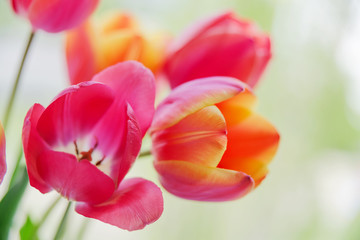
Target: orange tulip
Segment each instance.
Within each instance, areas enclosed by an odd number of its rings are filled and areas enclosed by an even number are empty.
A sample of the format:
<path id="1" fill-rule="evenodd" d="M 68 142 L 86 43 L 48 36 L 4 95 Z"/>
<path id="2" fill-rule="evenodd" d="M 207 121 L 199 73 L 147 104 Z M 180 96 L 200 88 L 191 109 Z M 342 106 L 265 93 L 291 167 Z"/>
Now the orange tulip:
<path id="1" fill-rule="evenodd" d="M 100 22 L 89 21 L 78 28 L 68 32 L 66 44 L 66 55 L 71 84 L 76 84 L 85 81 L 89 81 L 93 75 L 99 72 L 107 67 L 126 60 L 135 60 L 141 62 L 155 74 L 161 63 L 164 53 L 164 42 L 157 36 L 148 37 L 141 32 L 136 21 L 131 15 L 122 13 L 115 13 L 110 15 L 105 19 Z"/>
<path id="2" fill-rule="evenodd" d="M 169 192 L 183 198 L 204 201 L 222 201 L 236 199 L 246 194 L 261 183 L 268 171 L 267 166 L 276 153 L 279 141 L 279 134 L 271 124 L 253 110 L 256 99 L 250 89 L 243 83 L 236 79 L 228 77 L 210 77 L 187 82 L 174 89 L 170 94 L 157 108 L 150 131 L 153 143 L 153 153 L 155 157 L 154 165 L 160 176 L 160 182 Z"/>

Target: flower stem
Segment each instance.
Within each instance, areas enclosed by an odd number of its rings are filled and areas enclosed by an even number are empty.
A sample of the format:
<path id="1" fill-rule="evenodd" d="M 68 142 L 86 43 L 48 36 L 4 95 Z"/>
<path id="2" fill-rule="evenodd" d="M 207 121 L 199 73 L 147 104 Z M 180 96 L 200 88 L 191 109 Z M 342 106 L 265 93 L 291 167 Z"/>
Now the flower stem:
<path id="1" fill-rule="evenodd" d="M 58 227 L 57 231 L 55 235 L 54 240 L 58 240 L 61 239 L 62 236 L 64 232 L 67 219 L 70 207 L 72 203 L 70 200 L 67 206 L 62 219 Z"/>
<path id="2" fill-rule="evenodd" d="M 26 58 L 32 42 L 35 35 L 35 32 L 31 32 L 28 39 L 26 48 L 23 55 L 18 71 L 9 99 L 7 104 L 3 122 L 3 126 L 5 130 L 6 129 L 11 112 L 14 101 L 18 87 L 21 77 L 21 75 Z"/>
<path id="3" fill-rule="evenodd" d="M 138 155 L 139 158 L 143 157 L 150 156 L 152 155 L 151 150 L 148 150 L 140 152 L 139 157 Z"/>

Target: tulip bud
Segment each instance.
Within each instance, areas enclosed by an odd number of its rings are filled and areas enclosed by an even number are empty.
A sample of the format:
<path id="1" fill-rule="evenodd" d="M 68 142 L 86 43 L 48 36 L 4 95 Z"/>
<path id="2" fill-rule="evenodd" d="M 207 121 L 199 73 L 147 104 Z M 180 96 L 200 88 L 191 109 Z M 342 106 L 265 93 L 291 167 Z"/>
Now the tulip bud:
<path id="1" fill-rule="evenodd" d="M 97 22 L 93 21 L 89 21 L 78 28 L 68 32 L 66 44 L 66 52 L 69 75 L 71 84 L 76 84 L 85 81 L 89 81 L 93 75 L 99 72 L 109 66 L 128 60 L 135 60 L 140 62 L 155 73 L 159 67 L 164 54 L 164 42 L 157 36 L 153 36 L 149 37 L 144 35 L 140 30 L 136 21 L 131 15 L 120 13 L 114 13 L 109 15 L 101 21 Z"/>
<path id="2" fill-rule="evenodd" d="M 16 14 L 20 15 L 28 19 L 35 30 L 41 29 L 45 31 L 54 33 L 69 29 L 75 27 L 85 20 L 93 11 L 96 7 L 99 1 L 100 0 L 76 0 L 78 1 L 70 0 L 26 0 L 28 1 L 20 0 L 11 0 L 12 7 Z"/>
<path id="3" fill-rule="evenodd" d="M 198 22 L 191 26 L 175 41 L 170 46 L 164 65 L 164 72 L 170 83 L 173 88 L 183 83 L 194 79 L 213 76 L 225 76 L 237 78 L 252 87 L 256 85 L 271 56 L 270 47 L 270 40 L 268 36 L 259 30 L 255 24 L 246 20 L 240 19 L 230 12 L 213 16 Z"/>

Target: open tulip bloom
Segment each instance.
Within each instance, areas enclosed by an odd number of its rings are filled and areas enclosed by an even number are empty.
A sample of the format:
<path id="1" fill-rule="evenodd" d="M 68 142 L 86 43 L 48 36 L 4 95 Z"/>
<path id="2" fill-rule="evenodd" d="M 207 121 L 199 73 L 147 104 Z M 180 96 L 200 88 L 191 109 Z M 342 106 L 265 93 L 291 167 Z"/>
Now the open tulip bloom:
<path id="1" fill-rule="evenodd" d="M 41 29 L 48 32 L 59 32 L 68 29 L 72 28 L 78 25 L 83 21 L 91 14 L 98 4 L 99 0 L 50 0 L 11 0 L 12 7 L 16 14 L 23 16 L 29 20 L 34 30 Z"/>
<path id="2" fill-rule="evenodd" d="M 151 72 L 139 63 L 130 61 L 118 64 L 103 71 L 94 77 L 91 81 L 72 86 L 62 91 L 47 108 L 35 103 L 28 112 L 24 121 L 23 134 L 23 144 L 30 184 L 41 192 L 46 193 L 54 189 L 66 198 L 77 202 L 75 209 L 79 214 L 105 222 L 127 230 L 133 230 L 140 229 L 158 219 L 163 211 L 163 202 L 161 190 L 152 182 L 139 178 L 123 179 L 136 158 L 140 150 L 142 138 L 146 132 L 152 120 L 154 109 L 154 78 Z"/>
<path id="3" fill-rule="evenodd" d="M 6 168 L 7 169 L 5 158 L 6 160 L 5 149 L 5 136 L 3 128 L 1 122 L 0 125 L 0 185 L 6 172 Z"/>
<path id="4" fill-rule="evenodd" d="M 267 121 L 252 110 L 256 99 L 250 89 L 243 83 L 237 79 L 226 77 L 209 77 L 188 82 L 177 87 L 170 94 L 157 108 L 150 131 L 153 143 L 154 165 L 160 177 L 160 182 L 169 192 L 183 198 L 204 201 L 223 201 L 236 199 L 246 194 L 261 183 L 267 173 L 267 166 L 273 157 L 278 147 L 279 135 L 275 128 Z"/>
<path id="5" fill-rule="evenodd" d="M 170 46 L 164 65 L 163 71 L 170 84 L 173 88 L 185 82 L 200 78 L 215 76 L 225 76 L 237 78 L 246 83 L 252 88 L 256 85 L 271 56 L 271 52 L 270 39 L 265 33 L 261 32 L 255 24 L 250 21 L 244 20 L 237 17 L 231 12 L 225 12 L 207 18 L 197 22 L 184 31 Z"/>

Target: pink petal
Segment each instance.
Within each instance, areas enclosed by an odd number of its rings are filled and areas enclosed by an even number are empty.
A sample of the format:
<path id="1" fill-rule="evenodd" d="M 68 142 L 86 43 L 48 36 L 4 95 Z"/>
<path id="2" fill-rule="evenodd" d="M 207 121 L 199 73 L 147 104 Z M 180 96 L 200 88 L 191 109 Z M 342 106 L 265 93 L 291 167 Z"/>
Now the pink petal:
<path id="1" fill-rule="evenodd" d="M 6 162 L 5 146 L 6 146 L 5 136 L 3 128 L 1 122 L 0 123 L 0 183 L 1 185 L 2 181 L 7 169 Z"/>
<path id="2" fill-rule="evenodd" d="M 98 4 L 99 0 L 53 0 L 52 1 L 46 0 L 33 0 L 29 6 L 27 10 L 27 16 L 35 29 L 42 29 L 48 32 L 58 32 L 75 27 L 85 20 L 94 10 Z"/>
<path id="3" fill-rule="evenodd" d="M 153 148 L 152 151 L 156 160 L 182 160 L 213 167 L 218 165 L 227 146 L 226 125 L 225 120 L 219 109 L 215 106 L 209 106 L 189 115 L 176 124 L 168 128 L 154 132 L 151 136 Z"/>
<path id="4" fill-rule="evenodd" d="M 40 135 L 49 145 L 54 146 L 61 144 L 65 146 L 67 143 L 72 142 L 90 132 L 95 125 L 108 109 L 113 102 L 113 93 L 111 89 L 105 85 L 99 83 L 89 82 L 85 82 L 78 85 L 70 87 L 65 90 L 45 109 L 38 122 L 37 129 Z"/>
<path id="5" fill-rule="evenodd" d="M 210 167 L 186 161 L 155 161 L 154 164 L 155 168 L 159 174 L 161 183 L 166 190 L 177 196 L 188 199 L 202 201 L 225 201 L 239 198 L 247 194 L 253 189 L 254 183 L 251 177 L 244 173 L 225 169 Z"/>
<path id="6" fill-rule="evenodd" d="M 135 160 L 140 150 L 142 141 L 142 135 L 133 111 L 130 105 L 125 106 L 123 102 L 116 101 L 96 126 L 93 134 L 99 139 L 98 146 L 107 158 L 110 158 L 111 164 L 111 177 L 114 179 L 116 187 L 122 179 L 124 177 Z"/>
<path id="7" fill-rule="evenodd" d="M 113 180 L 102 172 L 95 166 L 87 160 L 78 161 L 75 156 L 64 152 L 47 151 L 42 154 L 38 160 L 37 166 L 40 174 L 44 180 L 63 196 L 71 200 L 86 202 L 90 204 L 96 204 L 104 202 L 111 197 L 115 189 Z"/>
<path id="8" fill-rule="evenodd" d="M 234 96 L 245 90 L 246 85 L 239 81 L 239 80 L 227 77 L 208 77 L 210 78 L 199 79 L 185 83 L 175 88 L 165 100 L 161 102 L 156 111 L 154 117 L 151 129 L 152 132 L 169 127 L 179 122 L 182 118 L 203 108 L 221 102 Z"/>
<path id="9" fill-rule="evenodd" d="M 90 81 L 93 76 L 96 72 L 95 59 L 95 55 L 89 35 L 89 31 L 91 31 L 88 24 L 83 24 L 78 28 L 67 33 L 66 44 L 66 56 L 69 75 L 71 84 L 77 84 L 86 81 Z"/>
<path id="10" fill-rule="evenodd" d="M 126 61 L 109 67 L 95 76 L 92 80 L 98 82 L 104 83 L 113 88 L 119 102 L 128 102 L 134 110 L 134 114 L 139 124 L 143 136 L 144 136 L 151 123 L 154 111 L 155 89 L 155 82 L 154 77 L 151 71 L 143 66 L 141 63 L 134 61 Z"/>
<path id="11" fill-rule="evenodd" d="M 101 221 L 130 231 L 144 228 L 147 225 L 156 221 L 161 215 L 163 211 L 163 200 L 161 190 L 152 182 L 139 178 L 132 178 L 121 183 L 120 187 L 107 202 L 97 205 L 93 205 L 86 203 L 77 203 L 76 208 L 76 212 L 86 217 L 97 219 Z"/>
<path id="12" fill-rule="evenodd" d="M 42 193 L 46 193 L 52 190 L 51 186 L 40 176 L 39 171 L 37 166 L 37 162 L 40 156 L 44 151 L 48 151 L 49 147 L 43 139 L 39 135 L 36 129 L 36 126 L 40 117 L 44 110 L 44 108 L 39 104 L 34 104 L 32 108 L 28 112 L 25 118 L 22 132 L 22 136 L 23 146 L 26 162 L 30 185 L 37 189 Z"/>

